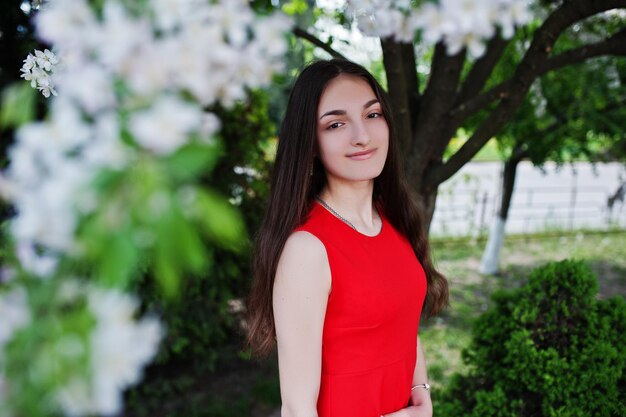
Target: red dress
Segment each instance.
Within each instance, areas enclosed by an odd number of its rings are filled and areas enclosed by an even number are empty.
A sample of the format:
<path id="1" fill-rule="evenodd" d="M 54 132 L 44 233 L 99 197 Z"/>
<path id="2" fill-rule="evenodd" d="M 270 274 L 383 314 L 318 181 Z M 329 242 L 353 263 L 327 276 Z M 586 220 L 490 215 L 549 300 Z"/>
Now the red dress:
<path id="1" fill-rule="evenodd" d="M 427 286 L 425 274 L 408 241 L 382 216 L 382 228 L 379 234 L 371 237 L 354 230 L 316 202 L 306 222 L 296 230 L 309 232 L 318 238 L 325 247 L 330 266 L 332 283 L 327 306 L 323 330 L 321 383 L 317 406 L 319 417 L 375 417 L 402 409 L 408 405 L 413 374 L 416 362 L 418 326 Z"/>

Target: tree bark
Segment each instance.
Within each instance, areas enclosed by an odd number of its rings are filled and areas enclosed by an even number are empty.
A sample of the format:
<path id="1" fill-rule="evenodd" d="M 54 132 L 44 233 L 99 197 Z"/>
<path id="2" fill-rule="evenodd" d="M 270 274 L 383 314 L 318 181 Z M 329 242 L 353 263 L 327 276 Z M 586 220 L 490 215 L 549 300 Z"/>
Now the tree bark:
<path id="1" fill-rule="evenodd" d="M 383 53 L 383 62 L 385 69 L 387 80 L 388 93 L 395 123 L 396 136 L 399 140 L 399 150 L 403 155 L 409 148 L 412 135 L 410 97 L 414 93 L 408 88 L 417 88 L 416 82 L 410 80 L 416 75 L 414 56 L 410 67 L 405 62 L 402 45 L 389 39 L 381 39 L 381 45 Z"/>
<path id="2" fill-rule="evenodd" d="M 418 203 L 421 205 L 425 230 L 428 235 L 436 207 L 436 202 L 437 198 L 438 188 L 436 188 L 427 192 L 423 192 L 419 195 L 419 199 Z"/>
<path id="3" fill-rule="evenodd" d="M 504 166 L 502 183 L 501 202 L 499 211 L 490 230 L 489 237 L 481 261 L 480 272 L 484 274 L 495 274 L 499 272 L 499 266 L 501 250 L 504 242 L 506 221 L 507 220 L 515 184 L 517 166 L 522 159 L 527 156 L 522 144 L 518 143 L 509 159 L 505 162 Z"/>

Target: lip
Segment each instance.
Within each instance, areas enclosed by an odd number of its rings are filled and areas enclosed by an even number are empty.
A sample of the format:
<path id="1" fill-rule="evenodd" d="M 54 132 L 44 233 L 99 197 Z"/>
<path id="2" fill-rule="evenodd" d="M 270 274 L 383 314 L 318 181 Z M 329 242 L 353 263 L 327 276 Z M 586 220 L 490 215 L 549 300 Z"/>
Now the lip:
<path id="1" fill-rule="evenodd" d="M 370 149 L 368 150 L 359 152 L 351 153 L 353 154 L 348 154 L 347 157 L 354 160 L 363 160 L 368 159 L 375 153 L 376 149 Z"/>

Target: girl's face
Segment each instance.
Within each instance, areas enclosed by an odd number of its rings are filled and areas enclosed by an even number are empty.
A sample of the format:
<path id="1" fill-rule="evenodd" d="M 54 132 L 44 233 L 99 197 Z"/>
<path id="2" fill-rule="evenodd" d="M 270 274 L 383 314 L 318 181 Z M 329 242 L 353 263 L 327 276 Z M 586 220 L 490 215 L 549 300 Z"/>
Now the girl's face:
<path id="1" fill-rule="evenodd" d="M 380 175 L 386 161 L 389 139 L 389 131 L 387 123 L 382 113 L 382 107 L 370 85 L 362 77 L 341 74 L 328 83 L 321 97 L 318 108 L 317 135 L 319 157 L 325 169 L 328 182 L 370 181 Z"/>

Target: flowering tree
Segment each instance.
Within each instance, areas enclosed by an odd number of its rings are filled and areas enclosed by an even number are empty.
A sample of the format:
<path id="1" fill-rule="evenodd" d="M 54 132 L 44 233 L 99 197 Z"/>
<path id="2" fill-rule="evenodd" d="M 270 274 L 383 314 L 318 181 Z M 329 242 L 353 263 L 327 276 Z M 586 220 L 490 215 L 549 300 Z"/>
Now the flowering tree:
<path id="1" fill-rule="evenodd" d="M 359 27 L 365 34 L 380 37 L 388 90 L 401 141 L 400 146 L 411 185 L 420 197 L 431 220 L 439 185 L 453 175 L 513 118 L 535 80 L 552 71 L 602 56 L 626 56 L 626 0 L 589 1 L 585 0 L 553 1 L 481 0 L 441 0 L 438 5 L 428 1 L 390 0 L 349 0 L 342 10 L 344 14 L 355 16 Z M 333 56 L 342 56 L 330 44 L 321 41 L 321 36 L 305 28 L 294 28 L 295 35 L 313 42 Z M 444 155 L 450 142 L 462 128 L 470 136 L 461 147 L 444 161 Z M 603 25 L 608 21 L 618 22 L 603 40 L 588 34 L 588 25 Z M 520 48 L 520 58 L 510 70 L 502 70 L 502 59 L 508 48 Z M 575 48 L 560 42 L 565 32 L 571 32 L 581 41 Z M 515 26 L 522 28 L 514 35 Z M 435 48 L 424 48 L 431 43 Z"/>
<path id="2" fill-rule="evenodd" d="M 148 314 L 139 319 L 139 302 L 129 291 L 148 271 L 164 297 L 176 295 L 183 274 L 203 272 L 210 259 L 206 243 L 234 249 L 241 246 L 244 230 L 241 218 L 224 196 L 201 184 L 201 177 L 211 172 L 221 152 L 220 121 L 213 110 L 216 106 L 229 107 L 255 89 L 267 84 L 282 64 L 276 58 L 284 54 L 289 20 L 281 15 L 256 16 L 245 1 L 155 0 L 142 2 L 115 0 L 98 1 L 56 0 L 45 3 L 36 16 L 37 36 L 52 48 L 26 56 L 21 75 L 50 100 L 45 120 L 25 122 L 16 109 L 22 106 L 23 89 L 17 87 L 6 92 L 1 121 L 19 125 L 9 156 L 10 164 L 1 176 L 0 190 L 16 211 L 9 225 L 12 262 L 3 269 L 0 300 L 0 416 L 65 414 L 69 415 L 116 414 L 121 411 L 123 389 L 139 381 L 142 369 L 152 358 L 165 331 L 156 316 Z"/>

